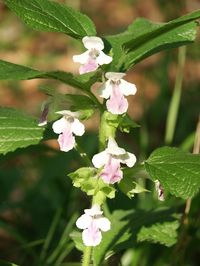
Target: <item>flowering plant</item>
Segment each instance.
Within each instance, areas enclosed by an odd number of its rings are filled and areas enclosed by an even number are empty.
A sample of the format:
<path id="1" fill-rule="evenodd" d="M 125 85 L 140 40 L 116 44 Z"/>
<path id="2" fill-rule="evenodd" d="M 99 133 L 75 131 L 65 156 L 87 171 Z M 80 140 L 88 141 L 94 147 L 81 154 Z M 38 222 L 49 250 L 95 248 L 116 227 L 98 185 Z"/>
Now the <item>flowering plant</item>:
<path id="1" fill-rule="evenodd" d="M 103 265 L 113 254 L 124 251 L 127 247 L 131 249 L 136 240 L 141 242 L 148 241 L 168 246 L 176 245 L 178 249 L 183 239 L 181 232 L 179 240 L 177 230 L 183 227 L 189 212 L 187 206 L 191 204 L 191 198 L 198 193 L 200 181 L 200 155 L 188 153 L 177 148 L 167 146 L 158 148 L 145 158 L 137 149 L 133 148 L 137 138 L 129 132 L 139 127 L 128 114 L 129 110 L 129 101 L 125 96 L 133 96 L 141 88 L 123 79 L 132 66 L 149 56 L 159 51 L 188 44 L 194 41 L 197 33 L 197 25 L 196 20 L 200 18 L 200 9 L 194 12 L 166 23 L 158 24 L 142 19 L 135 20 L 124 33 L 101 38 L 96 36 L 96 29 L 94 23 L 85 15 L 67 6 L 48 0 L 5 0 L 5 4 L 12 10 L 27 24 L 37 30 L 63 33 L 69 35 L 88 50 L 72 57 L 72 61 L 79 64 L 79 74 L 75 75 L 71 73 L 62 71 L 42 71 L 0 60 L 0 79 L 20 80 L 37 79 L 54 79 L 81 91 L 81 94 L 69 94 L 65 95 L 49 88 L 42 89 L 48 98 L 44 106 L 39 122 L 17 110 L 6 108 L 0 108 L 0 119 L 2 123 L 0 130 L 0 152 L 4 154 L 26 147 L 57 138 L 57 148 L 61 157 L 60 162 L 72 154 L 74 148 L 82 159 L 84 166 L 79 168 L 78 160 L 73 161 L 74 168 L 72 172 L 65 166 L 69 177 L 72 181 L 74 187 L 79 188 L 90 200 L 80 201 L 81 216 L 76 215 L 75 210 L 71 207 L 75 214 L 70 219 L 57 247 L 49 256 L 45 253 L 51 239 L 51 233 L 56 227 L 57 215 L 53 222 L 39 259 L 36 265 L 54 265 L 59 266 L 67 256 L 66 249 L 70 252 L 75 247 L 83 253 L 82 266 Z M 179 197 L 186 202 L 186 210 L 182 216 L 184 223 L 180 218 L 180 214 L 168 206 L 167 210 L 159 209 L 148 211 L 142 202 L 137 205 L 135 195 L 144 192 L 149 192 L 148 182 L 152 183 L 151 190 L 157 192 L 157 196 L 152 198 L 151 205 L 156 205 L 159 200 L 164 202 L 168 195 Z M 98 136 L 91 147 L 83 149 L 81 143 L 88 132 L 85 120 L 90 119 L 97 110 L 100 118 Z M 168 116 L 170 121 L 167 125 L 165 145 L 172 143 L 176 121 L 177 110 L 171 116 L 171 107 Z M 125 149 L 124 144 L 116 144 L 121 142 L 119 134 L 130 133 L 131 138 L 129 147 Z M 118 202 L 118 197 L 123 200 L 123 194 L 129 198 L 132 204 L 128 211 L 126 204 L 110 207 Z M 180 71 L 183 71 L 183 63 L 185 56 L 185 48 L 179 48 L 180 62 Z M 199 147 L 199 126 L 196 136 L 194 153 L 198 153 Z M 179 86 L 172 100 L 181 94 Z M 97 82 L 102 83 L 95 89 L 91 89 Z M 63 246 L 67 237 L 68 249 Z M 181 76 L 178 83 L 181 84 Z M 63 111 L 63 101 L 65 106 Z"/>

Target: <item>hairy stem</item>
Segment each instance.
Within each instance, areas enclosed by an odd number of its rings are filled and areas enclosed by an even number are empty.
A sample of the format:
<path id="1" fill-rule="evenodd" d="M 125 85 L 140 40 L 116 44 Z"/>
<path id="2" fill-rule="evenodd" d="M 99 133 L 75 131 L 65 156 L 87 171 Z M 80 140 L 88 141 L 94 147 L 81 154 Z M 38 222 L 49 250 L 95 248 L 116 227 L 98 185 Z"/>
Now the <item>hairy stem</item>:
<path id="1" fill-rule="evenodd" d="M 102 151 L 106 146 L 106 142 L 107 142 L 109 137 L 111 137 L 115 138 L 116 131 L 116 127 L 109 125 L 108 120 L 107 121 L 109 114 L 106 110 L 102 115 L 99 129 L 99 151 Z"/>
<path id="2" fill-rule="evenodd" d="M 86 165 L 90 167 L 93 166 L 90 159 L 89 158 L 87 154 L 80 146 L 76 141 L 75 150 L 76 148 L 76 150 L 79 154 Z"/>
<path id="3" fill-rule="evenodd" d="M 180 103 L 182 87 L 183 77 L 185 61 L 186 53 L 186 47 L 184 46 L 182 47 L 180 47 L 178 51 L 178 66 L 175 84 L 173 94 L 171 100 L 167 117 L 166 127 L 165 142 L 167 144 L 171 144 L 173 140 L 175 130 Z"/>
<path id="4" fill-rule="evenodd" d="M 87 247 L 86 245 L 85 250 L 83 255 L 82 266 L 89 266 L 90 265 L 91 257 L 92 247 L 88 246 Z"/>

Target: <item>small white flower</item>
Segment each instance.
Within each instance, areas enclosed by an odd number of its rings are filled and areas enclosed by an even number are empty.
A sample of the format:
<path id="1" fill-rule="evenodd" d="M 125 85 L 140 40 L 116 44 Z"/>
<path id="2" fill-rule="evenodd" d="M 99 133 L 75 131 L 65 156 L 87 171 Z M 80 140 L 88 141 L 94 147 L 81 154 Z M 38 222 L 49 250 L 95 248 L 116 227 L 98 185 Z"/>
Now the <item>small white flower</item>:
<path id="1" fill-rule="evenodd" d="M 79 217 L 77 221 L 76 220 L 76 225 L 79 229 L 83 229 L 82 236 L 83 241 L 86 246 L 96 246 L 100 244 L 102 237 L 101 231 L 105 232 L 109 230 L 110 230 L 110 221 L 106 218 L 102 216 L 102 212 L 99 205 L 93 205 L 91 209 L 85 209 L 84 212 L 86 213 Z"/>
<path id="2" fill-rule="evenodd" d="M 110 98 L 111 99 L 107 100 L 106 104 L 108 111 L 114 114 L 122 114 L 126 112 L 128 108 L 128 102 L 126 98 L 123 96 L 133 95 L 135 94 L 137 90 L 135 85 L 126 81 L 122 78 L 127 74 L 123 73 L 111 72 L 107 72 L 105 75 L 108 80 L 106 81 L 100 89 L 100 95 L 101 97 L 106 99 Z"/>
<path id="3" fill-rule="evenodd" d="M 62 115 L 63 115 L 63 117 L 53 123 L 52 127 L 54 132 L 59 135 L 58 140 L 60 146 L 60 150 L 66 152 L 74 148 L 75 144 L 75 139 L 73 135 L 73 133 L 78 136 L 82 136 L 85 132 L 85 128 L 83 124 L 78 120 L 79 114 L 78 112 L 73 112 L 66 110 L 62 110 L 64 111 L 55 112 Z"/>
<path id="4" fill-rule="evenodd" d="M 98 65 L 108 64 L 112 61 L 112 57 L 108 56 L 102 51 L 104 48 L 104 44 L 101 38 L 97 37 L 91 37 L 85 36 L 82 40 L 83 43 L 87 51 L 79 55 L 74 55 L 73 57 L 73 61 L 76 63 L 80 63 L 81 65 L 79 69 L 80 74 L 82 74 L 94 71 L 100 66 Z"/>
<path id="5" fill-rule="evenodd" d="M 103 151 L 93 156 L 92 160 L 93 164 L 96 168 L 100 168 L 104 166 L 104 167 L 100 175 L 104 182 L 110 184 L 115 184 L 113 183 L 118 182 L 123 178 L 123 174 L 120 168 L 120 163 L 125 164 L 129 167 L 133 167 L 136 161 L 136 158 L 134 154 L 127 152 L 122 148 L 118 147 L 117 143 L 116 142 L 113 138 L 109 138 L 108 144 L 107 148 Z"/>

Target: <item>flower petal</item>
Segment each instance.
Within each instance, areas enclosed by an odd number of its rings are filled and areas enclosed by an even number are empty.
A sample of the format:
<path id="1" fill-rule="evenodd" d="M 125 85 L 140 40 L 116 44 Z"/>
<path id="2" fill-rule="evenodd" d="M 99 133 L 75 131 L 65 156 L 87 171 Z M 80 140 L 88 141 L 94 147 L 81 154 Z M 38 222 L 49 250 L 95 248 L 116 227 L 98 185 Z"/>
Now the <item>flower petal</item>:
<path id="1" fill-rule="evenodd" d="M 60 114 L 64 116 L 76 118 L 79 117 L 79 112 L 72 112 L 68 110 L 60 110 L 62 111 L 58 111 L 55 113 Z"/>
<path id="2" fill-rule="evenodd" d="M 87 62 L 80 66 L 79 71 L 80 74 L 83 74 L 88 73 L 94 71 L 98 68 L 98 65 L 96 59 L 90 58 L 87 60 Z"/>
<path id="3" fill-rule="evenodd" d="M 109 158 L 109 156 L 106 151 L 102 151 L 104 152 L 101 152 L 93 156 L 92 161 L 93 165 L 97 168 L 101 168 L 104 164 L 105 165 Z"/>
<path id="4" fill-rule="evenodd" d="M 126 112 L 128 108 L 128 103 L 127 99 L 125 99 L 120 89 L 119 85 L 115 84 L 112 85 L 112 90 L 111 95 L 109 100 L 107 100 L 106 104 L 108 111 L 112 113 L 113 114 L 122 114 Z"/>
<path id="5" fill-rule="evenodd" d="M 108 145 L 106 151 L 108 153 L 114 155 L 121 155 L 126 153 L 126 151 L 122 148 L 120 148 L 117 144 L 117 143 L 114 139 L 110 137 L 108 141 Z"/>
<path id="6" fill-rule="evenodd" d="M 109 81 L 105 82 L 98 90 L 98 93 L 100 97 L 107 99 L 109 98 L 112 92 L 112 86 L 110 82 L 111 81 Z"/>
<path id="7" fill-rule="evenodd" d="M 104 217 L 100 217 L 102 218 L 98 218 L 94 220 L 94 222 L 98 228 L 105 232 L 109 230 L 110 230 L 111 225 L 110 221 L 106 218 Z"/>
<path id="8" fill-rule="evenodd" d="M 110 80 L 115 81 L 115 82 L 122 79 L 126 74 L 127 73 L 115 72 L 107 72 L 105 75 L 106 78 Z"/>
<path id="9" fill-rule="evenodd" d="M 79 55 L 74 55 L 72 58 L 75 63 L 85 64 L 87 62 L 89 58 L 89 51 L 87 51 Z"/>
<path id="10" fill-rule="evenodd" d="M 133 167 L 136 162 L 136 156 L 134 154 L 127 152 L 125 154 L 121 155 L 118 157 L 121 163 L 125 164 L 129 167 Z"/>
<path id="11" fill-rule="evenodd" d="M 63 132 L 65 128 L 66 129 L 68 127 L 70 128 L 71 126 L 63 116 L 62 118 L 54 122 L 52 126 L 53 130 L 56 134 L 59 134 Z"/>
<path id="12" fill-rule="evenodd" d="M 83 135 L 85 131 L 85 127 L 78 119 L 74 119 L 74 121 L 71 126 L 71 129 L 74 134 L 78 136 L 82 136 Z"/>
<path id="13" fill-rule="evenodd" d="M 93 216 L 100 215 L 104 212 L 102 212 L 99 205 L 95 204 L 96 205 L 93 205 L 91 209 L 85 209 L 84 212 L 88 215 Z"/>
<path id="14" fill-rule="evenodd" d="M 92 36 L 88 37 L 90 36 L 85 36 L 82 40 L 83 43 L 86 49 L 91 50 L 91 49 L 95 49 L 99 51 L 103 50 L 104 48 L 104 44 L 101 38 L 93 36 L 91 37 Z"/>
<path id="15" fill-rule="evenodd" d="M 76 222 L 76 226 L 80 229 L 85 229 L 89 227 L 93 219 L 92 218 L 92 217 L 86 214 L 81 215 L 79 218 L 78 218 Z"/>
<path id="16" fill-rule="evenodd" d="M 106 103 L 107 109 L 110 113 L 120 115 L 126 113 L 128 109 L 128 103 L 127 99 L 125 99 L 124 97 L 119 100 L 121 101 L 117 101 L 117 100 L 113 98 L 107 101 Z"/>
<path id="17" fill-rule="evenodd" d="M 136 93 L 137 89 L 135 85 L 126 81 L 122 79 L 120 81 L 119 88 L 120 86 L 120 91 L 121 91 L 123 95 L 127 96 L 130 95 L 134 95 Z"/>
<path id="18" fill-rule="evenodd" d="M 121 170 L 120 169 L 120 161 L 117 159 L 111 157 L 107 164 L 105 166 L 100 175 L 104 182 L 108 184 L 113 184 L 120 181 L 123 177 L 123 174 Z"/>
<path id="19" fill-rule="evenodd" d="M 101 52 L 100 50 L 99 55 L 96 59 L 98 64 L 101 65 L 106 64 L 110 64 L 112 61 L 112 57 L 107 55 L 102 51 Z"/>
<path id="20" fill-rule="evenodd" d="M 102 235 L 100 230 L 95 226 L 90 226 L 89 228 L 84 230 L 82 234 L 82 238 L 85 245 L 88 246 L 95 246 L 99 245 L 102 239 Z"/>
<path id="21" fill-rule="evenodd" d="M 75 144 L 75 139 L 72 134 L 71 129 L 67 128 L 68 129 L 64 129 L 63 133 L 59 135 L 58 140 L 60 146 L 60 150 L 66 152 L 67 152 L 72 149 L 74 148 Z"/>

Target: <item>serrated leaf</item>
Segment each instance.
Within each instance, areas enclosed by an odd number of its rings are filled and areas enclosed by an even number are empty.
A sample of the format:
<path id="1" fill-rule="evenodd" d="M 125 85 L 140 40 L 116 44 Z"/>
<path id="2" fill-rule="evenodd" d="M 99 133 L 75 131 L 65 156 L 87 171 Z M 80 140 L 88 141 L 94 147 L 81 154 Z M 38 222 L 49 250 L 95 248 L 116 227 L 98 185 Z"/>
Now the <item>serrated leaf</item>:
<path id="1" fill-rule="evenodd" d="M 88 17 L 73 9 L 62 4 L 54 2 L 55 1 L 41 0 L 5 0 L 6 5 L 18 15 L 26 24 L 34 29 L 42 31 L 55 32 L 59 32 L 64 33 L 71 36 L 75 38 L 81 38 L 88 35 L 89 36 L 96 34 L 96 30 L 94 25 L 92 21 Z"/>
<path id="2" fill-rule="evenodd" d="M 140 230 L 144 227 L 150 228 L 154 225 L 159 223 L 162 224 L 167 223 L 171 224 L 178 223 L 177 215 L 173 214 L 173 210 L 161 210 L 151 211 L 135 210 L 137 211 L 129 210 L 116 210 L 110 217 L 106 217 L 111 221 L 111 230 L 107 232 L 103 233 L 102 241 L 94 250 L 94 264 L 95 266 L 99 265 L 103 262 L 105 257 L 108 252 L 113 251 L 117 252 L 135 245 L 137 241 L 137 235 L 140 234 Z M 175 231 L 172 235 L 171 239 L 159 241 L 160 244 L 165 244 L 165 242 L 170 243 L 175 242 Z M 176 226 L 172 226 L 171 228 L 176 231 Z"/>
<path id="3" fill-rule="evenodd" d="M 28 67 L 15 64 L 6 61 L 0 60 L 0 80 L 23 80 L 40 78 L 51 79 L 55 79 L 61 81 L 66 84 L 70 85 L 79 89 L 88 92 L 86 91 L 90 90 L 91 85 L 99 79 L 100 72 L 97 71 L 95 72 L 83 74 L 84 75 L 75 76 L 68 72 L 60 71 L 53 71 L 49 72 L 39 71 Z"/>
<path id="4" fill-rule="evenodd" d="M 113 186 L 110 186 L 104 183 L 101 178 L 98 177 L 98 174 L 97 169 L 90 167 L 84 167 L 80 168 L 74 172 L 67 175 L 72 179 L 74 186 L 79 188 L 83 191 L 89 196 L 94 196 L 95 198 L 95 203 L 101 204 L 105 197 L 112 198 L 114 198 L 115 194 L 115 190 Z"/>
<path id="5" fill-rule="evenodd" d="M 44 129 L 40 127 L 37 125 L 37 121 L 33 118 L 19 111 L 10 108 L 6 108 L 0 107 L 0 154 L 5 154 L 12 151 L 16 150 L 17 148 L 21 148 L 37 144 L 42 140 L 43 136 Z"/>
<path id="6" fill-rule="evenodd" d="M 147 241 L 155 243 L 159 243 L 169 247 L 175 244 L 176 243 L 178 234 L 177 235 L 177 230 L 179 227 L 179 223 L 177 220 L 172 222 L 157 223 L 149 227 L 147 227 L 143 226 L 137 236 L 137 240 L 140 242 L 145 241 Z"/>
<path id="7" fill-rule="evenodd" d="M 200 185 L 200 155 L 191 154 L 183 151 L 177 148 L 164 147 L 157 149 L 153 152 L 145 163 L 145 167 L 147 171 L 153 180 L 159 180 L 164 190 L 168 191 L 172 194 L 176 196 L 181 198 L 186 199 L 193 196 L 198 192 Z"/>
<path id="8" fill-rule="evenodd" d="M 106 37 L 106 40 L 111 44 L 113 48 L 114 58 L 112 63 L 115 71 L 127 71 L 131 67 L 142 60 L 156 53 L 167 49 L 176 47 L 188 44 L 194 41 L 196 37 L 197 29 L 198 25 L 196 21 L 200 16 L 200 9 L 194 12 L 181 17 L 177 19 L 171 21 L 167 23 L 155 23 L 151 21 L 141 18 L 136 19 L 129 27 L 126 31 L 120 34 Z"/>

